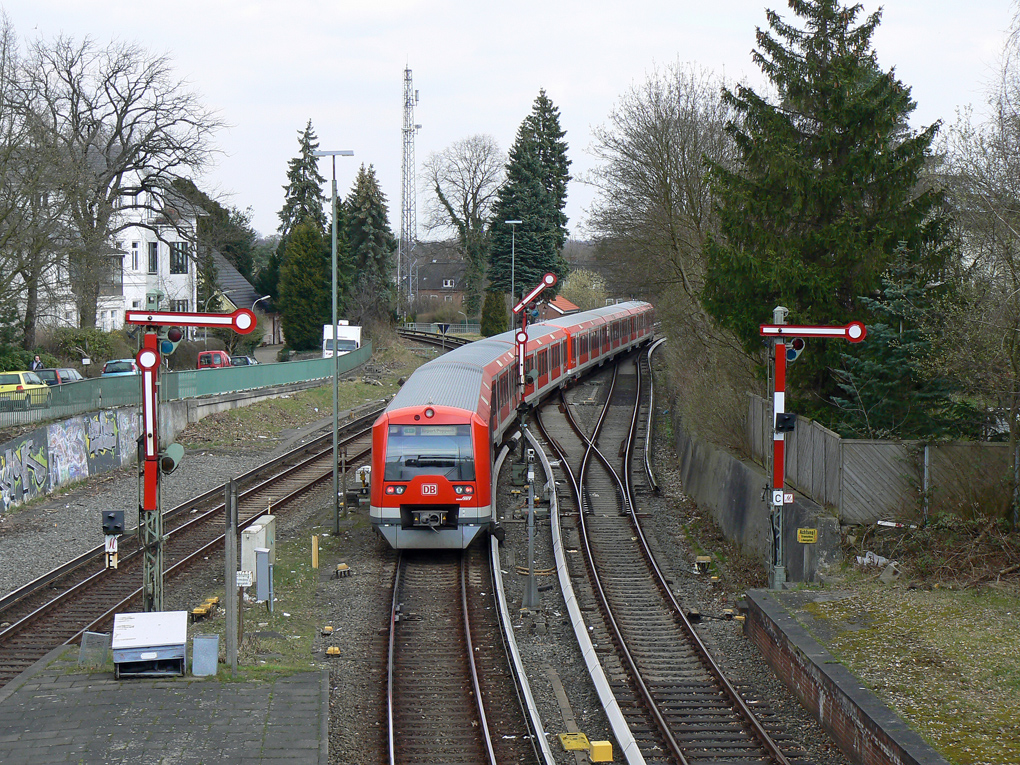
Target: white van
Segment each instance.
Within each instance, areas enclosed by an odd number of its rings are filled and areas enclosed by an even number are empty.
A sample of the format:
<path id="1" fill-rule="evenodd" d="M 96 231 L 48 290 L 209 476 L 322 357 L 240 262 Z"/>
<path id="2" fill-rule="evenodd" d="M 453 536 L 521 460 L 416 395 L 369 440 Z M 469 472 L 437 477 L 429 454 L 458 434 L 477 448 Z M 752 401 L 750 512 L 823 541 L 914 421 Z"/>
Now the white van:
<path id="1" fill-rule="evenodd" d="M 337 336 L 335 346 L 338 355 L 343 355 L 361 347 L 361 326 L 351 326 L 347 320 L 340 320 L 337 329 Z M 334 326 L 326 323 L 323 327 L 322 358 L 332 358 L 334 349 L 333 334 Z"/>

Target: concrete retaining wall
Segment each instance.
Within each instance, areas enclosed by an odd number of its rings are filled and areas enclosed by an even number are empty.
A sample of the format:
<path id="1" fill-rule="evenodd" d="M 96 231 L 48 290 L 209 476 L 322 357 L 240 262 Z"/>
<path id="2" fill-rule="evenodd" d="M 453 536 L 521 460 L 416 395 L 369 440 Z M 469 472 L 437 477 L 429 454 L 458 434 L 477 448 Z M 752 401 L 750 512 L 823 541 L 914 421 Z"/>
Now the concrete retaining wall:
<path id="1" fill-rule="evenodd" d="M 832 655 L 818 644 L 769 592 L 760 590 L 747 593 L 748 608 L 744 627 L 745 633 L 756 645 L 778 676 L 797 696 L 806 709 L 814 715 L 847 756 L 863 765 L 948 765 L 947 761 L 936 752 L 842 665 L 834 661 Z"/>
<path id="2" fill-rule="evenodd" d="M 764 488 L 769 481 L 756 464 L 741 460 L 725 450 L 688 434 L 679 420 L 673 419 L 673 430 L 683 490 L 703 510 L 709 511 L 727 538 L 736 541 L 744 549 L 769 565 L 771 556 L 771 537 L 768 507 L 763 498 Z M 794 504 L 785 506 L 784 540 L 786 553 L 786 581 L 797 582 L 815 581 L 819 570 L 839 559 L 840 538 L 838 521 L 819 506 L 805 497 L 795 496 Z M 797 541 L 799 529 L 815 529 L 818 533 L 816 543 L 804 544 Z"/>
<path id="3" fill-rule="evenodd" d="M 64 486 L 136 462 L 139 431 L 139 407 L 126 407 L 97 411 L 40 427 L 0 446 L 0 513 Z M 209 414 L 244 406 L 324 384 L 322 380 L 280 385 L 267 389 L 164 402 L 159 403 L 161 439 L 171 440 L 189 424 L 196 423 Z"/>

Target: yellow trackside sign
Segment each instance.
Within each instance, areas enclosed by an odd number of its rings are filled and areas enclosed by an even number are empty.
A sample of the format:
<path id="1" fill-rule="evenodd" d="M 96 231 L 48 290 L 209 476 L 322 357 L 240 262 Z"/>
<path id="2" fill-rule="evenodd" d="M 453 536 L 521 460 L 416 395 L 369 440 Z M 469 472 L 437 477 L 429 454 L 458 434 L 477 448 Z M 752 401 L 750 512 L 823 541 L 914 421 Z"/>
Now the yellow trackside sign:
<path id="1" fill-rule="evenodd" d="M 797 542 L 803 544 L 815 544 L 818 540 L 818 529 L 800 528 L 797 531 Z"/>

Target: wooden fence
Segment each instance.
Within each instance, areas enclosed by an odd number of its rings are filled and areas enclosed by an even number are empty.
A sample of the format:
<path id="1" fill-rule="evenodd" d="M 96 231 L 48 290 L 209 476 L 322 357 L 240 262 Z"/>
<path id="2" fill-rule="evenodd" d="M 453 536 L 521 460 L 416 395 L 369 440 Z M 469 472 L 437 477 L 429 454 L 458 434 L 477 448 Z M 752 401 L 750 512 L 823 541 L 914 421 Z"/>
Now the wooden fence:
<path id="1" fill-rule="evenodd" d="M 844 524 L 872 523 L 878 520 L 906 520 L 920 517 L 927 513 L 950 513 L 968 516 L 997 514 L 1006 507 L 1008 500 L 1008 473 L 1010 466 L 1008 444 L 980 442 L 925 443 L 918 441 L 901 441 L 846 439 L 810 420 L 799 418 L 794 432 L 786 434 L 786 479 L 789 484 L 819 504 L 831 507 Z M 747 427 L 748 442 L 753 459 L 764 464 L 766 454 L 771 454 L 772 430 L 771 402 L 757 396 L 751 396 Z"/>

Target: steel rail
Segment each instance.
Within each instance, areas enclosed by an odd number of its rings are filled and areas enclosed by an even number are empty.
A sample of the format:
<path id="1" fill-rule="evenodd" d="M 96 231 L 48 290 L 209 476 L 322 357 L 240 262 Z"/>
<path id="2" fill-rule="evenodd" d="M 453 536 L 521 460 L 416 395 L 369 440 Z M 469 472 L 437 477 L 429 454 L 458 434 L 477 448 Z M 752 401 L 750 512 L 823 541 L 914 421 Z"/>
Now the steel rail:
<path id="1" fill-rule="evenodd" d="M 651 691 L 645 683 L 642 672 L 628 645 L 622 629 L 616 619 L 599 575 L 588 537 L 588 528 L 583 513 L 578 516 L 581 527 L 580 540 L 588 567 L 593 588 L 601 605 L 603 617 L 609 627 L 617 647 L 630 672 L 631 679 L 643 698 L 646 707 L 671 753 L 683 765 L 690 765 Z M 587 444 L 578 479 L 578 485 L 583 493 L 589 455 L 594 454 L 613 477 L 625 507 L 632 513 L 629 496 L 615 471 L 602 454 L 594 446 L 611 404 L 612 395 L 615 388 L 619 364 L 616 364 L 604 407 L 590 437 L 586 436 L 573 416 L 561 392 L 561 398 L 565 415 L 583 441 Z"/>
<path id="2" fill-rule="evenodd" d="M 108 569 L 103 568 L 65 589 L 28 614 L 0 630 L 0 639 L 19 633 L 33 621 L 49 611 L 68 601 L 71 596 L 85 591 L 103 578 L 112 576 Z M 329 451 L 311 455 L 258 484 L 246 488 L 238 497 L 239 504 L 276 483 L 324 458 Z M 210 521 L 213 516 L 223 512 L 225 504 L 219 503 L 165 533 L 165 538 L 175 538 Z M 247 527 L 257 518 L 270 512 L 274 505 L 280 506 L 322 481 L 327 474 L 323 474 L 251 516 L 239 528 Z M 14 592 L 6 606 L 11 606 L 55 580 L 58 576 L 45 575 Z M 100 547 L 74 560 L 75 567 L 59 566 L 60 575 L 68 575 L 105 554 L 104 548 Z M 203 500 L 211 499 L 218 492 L 213 490 L 176 507 L 174 515 L 178 515 Z M 123 563 L 129 564 L 143 553 L 139 547 L 124 556 Z M 348 444 L 363 436 L 368 430 L 350 435 L 344 443 Z M 220 535 L 202 548 L 222 542 L 225 535 Z M 367 455 L 371 449 L 367 449 L 355 456 L 354 461 Z M 259 473 L 257 468 L 245 474 L 248 479 Z M 169 573 L 190 556 L 186 557 L 163 573 Z M 86 627 L 67 642 L 72 642 L 90 627 Z M 90 623 L 91 626 L 102 621 L 105 615 Z M 273 464 L 278 466 L 281 462 L 274 460 Z M 289 454 L 300 453 L 302 448 Z M 222 495 L 222 487 L 217 491 Z M 131 601 L 132 595 L 125 600 Z"/>
<path id="3" fill-rule="evenodd" d="M 266 510 L 257 512 L 250 517 L 238 523 L 238 531 L 241 531 L 256 523 L 263 515 L 270 514 L 270 509 L 283 507 L 295 500 L 315 486 L 332 477 L 332 471 L 330 470 L 313 479 L 306 484 L 297 488 L 270 505 Z M 211 552 L 224 543 L 226 537 L 225 533 L 218 536 L 179 560 L 164 571 L 164 576 L 171 576 L 183 572 L 191 564 L 206 553 Z M 143 592 L 140 586 L 118 604 L 96 619 L 69 639 L 66 643 L 73 643 L 80 639 L 86 631 L 92 631 L 132 602 L 138 599 Z M 353 461 L 364 458 L 370 453 L 370 448 L 354 456 Z M 183 526 L 168 532 L 167 536 L 184 528 Z M 211 514 L 223 510 L 222 504 L 218 509 L 209 512 Z"/>
<path id="4" fill-rule="evenodd" d="M 520 700 L 530 727 L 535 755 L 544 765 L 555 765 L 555 759 L 545 735 L 545 728 L 526 673 L 514 632 L 503 580 L 498 539 L 490 534 L 490 554 L 492 562 L 492 577 L 503 641 L 510 665 L 515 676 Z M 492 496 L 496 498 L 498 478 L 502 466 L 511 449 L 504 444 L 495 462 L 492 472 Z M 550 500 L 551 504 L 555 504 L 555 491 Z M 547 474 L 552 475 L 547 466 Z"/>
<path id="5" fill-rule="evenodd" d="M 570 571 L 563 548 L 557 495 L 553 491 L 550 497 L 550 524 L 558 579 L 572 626 L 590 676 L 614 734 L 621 747 L 628 765 L 645 765 L 645 759 L 614 694 L 604 670 L 598 658 L 571 582 Z M 576 476 L 571 468 L 565 451 L 544 427 L 540 414 L 536 411 L 536 419 L 539 429 L 558 457 L 560 464 L 571 484 L 573 496 L 577 499 L 580 513 L 580 496 Z M 526 435 L 540 457 L 547 475 L 552 476 L 552 469 L 547 455 L 533 434 L 529 430 Z"/>
<path id="6" fill-rule="evenodd" d="M 471 626 L 467 595 L 467 568 L 468 562 L 465 553 L 462 552 L 460 570 L 461 592 L 461 603 L 468 662 L 479 718 L 489 765 L 498 765 L 496 758 L 492 739 L 486 714 L 485 705 L 480 685 L 471 632 Z"/>
<path id="7" fill-rule="evenodd" d="M 394 726 L 394 703 L 393 698 L 396 625 L 399 606 L 398 600 L 403 552 L 398 552 L 395 569 L 391 607 L 387 667 L 387 712 L 388 734 L 388 765 L 396 765 L 395 731 Z"/>
<path id="8" fill-rule="evenodd" d="M 42 575 L 0 598 L 0 613 L 12 606 L 20 600 L 30 595 L 63 576 L 105 555 L 104 545 L 99 545 Z M 238 476 L 236 481 L 240 485 L 258 478 L 262 474 L 283 464 L 299 455 L 316 449 L 324 442 L 331 440 L 333 434 L 327 433 L 270 460 Z M 171 520 L 204 503 L 223 495 L 225 483 L 189 499 L 163 514 L 165 520 Z M 346 428 L 356 428 L 367 422 L 373 422 L 384 407 L 378 406 L 347 424 Z M 137 525 L 121 537 L 122 542 L 137 539 Z M 123 557 L 127 558 L 133 553 L 129 553 Z"/>
<path id="9" fill-rule="evenodd" d="M 639 394 L 635 399 L 624 459 L 627 495 L 630 499 L 630 517 L 646 560 L 654 573 L 657 585 L 671 606 L 703 665 L 715 679 L 740 715 L 751 728 L 755 736 L 778 765 L 790 765 L 788 760 L 739 693 L 733 686 L 718 665 L 690 622 L 667 583 L 667 578 L 657 563 L 634 508 L 635 498 L 629 466 L 632 462 L 634 437 L 637 432 L 640 400 Z M 638 391 L 640 392 L 641 368 L 638 364 Z"/>
<path id="10" fill-rule="evenodd" d="M 664 337 L 650 344 L 645 355 L 648 365 L 650 379 L 649 383 L 648 420 L 645 436 L 644 469 L 654 493 L 659 493 L 660 489 L 650 462 L 652 429 L 654 421 L 654 376 L 652 372 L 652 354 L 667 341 Z"/>

